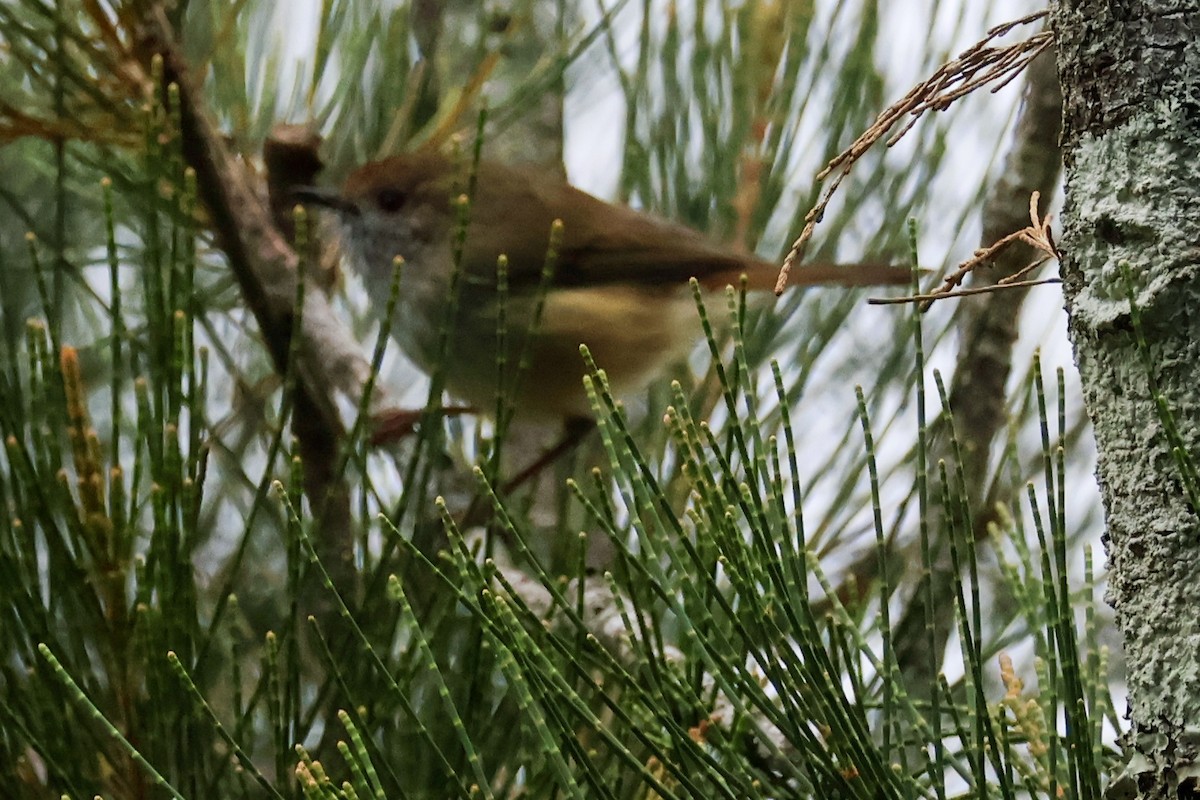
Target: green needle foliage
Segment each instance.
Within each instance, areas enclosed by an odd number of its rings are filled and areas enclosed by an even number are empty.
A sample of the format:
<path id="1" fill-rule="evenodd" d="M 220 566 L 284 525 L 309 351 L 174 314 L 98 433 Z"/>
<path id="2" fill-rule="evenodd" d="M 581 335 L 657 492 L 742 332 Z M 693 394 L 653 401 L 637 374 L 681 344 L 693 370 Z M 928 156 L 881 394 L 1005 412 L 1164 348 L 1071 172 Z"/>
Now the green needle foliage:
<path id="1" fill-rule="evenodd" d="M 862 321 L 862 292 L 795 293 L 768 309 L 740 293 L 697 297 L 697 351 L 645 398 L 614 398 L 585 349 L 599 444 L 552 477 L 556 497 L 502 492 L 509 405 L 497 397 L 497 424 L 430 420 L 395 453 L 368 452 L 363 401 L 333 470 L 350 481 L 359 588 L 334 584 L 289 426 L 296 375 L 274 373 L 210 231 L 178 142 L 180 98 L 169 90 L 148 94 L 120 48 L 146 3 L 16 0 L 0 4 L 0 162 L 0 438 L 0 796 L 19 798 L 870 797 L 1098 797 L 1116 720 L 1089 553 L 1081 576 L 1076 569 L 1077 532 L 1066 515 L 1066 466 L 1077 450 L 1061 369 L 1050 392 L 1036 363 L 1013 413 L 1041 442 L 1028 453 L 1015 432 L 995 478 L 1025 489 L 1026 506 L 1006 510 L 986 552 L 976 544 L 959 463 L 926 463 L 927 437 L 954 434 L 940 374 L 924 362 L 945 334 L 946 318 L 894 311 Z M 396 9 L 350 0 L 317 4 L 314 45 L 301 58 L 271 34 L 277 4 L 188 1 L 168 9 L 212 111 L 237 151 L 251 158 L 279 117 L 314 119 L 327 134 L 328 172 L 478 124 L 483 150 L 523 129 L 537 104 L 604 72 L 623 98 L 620 195 L 772 257 L 786 249 L 808 200 L 794 189 L 875 115 L 887 90 L 875 57 L 884 37 L 876 4 L 697 3 L 687 14 L 652 5 L 519 3 L 503 13 L 454 3 L 434 25 L 424 2 Z M 945 155 L 949 126 L 920 125 L 904 165 L 868 157 L 825 226 L 827 254 L 911 253 L 903 228 Z M 937 687 L 915 694 L 894 654 L 893 624 L 936 558 L 940 540 L 962 578 L 955 597 L 956 636 Z M 875 549 L 879 578 L 860 586 L 834 563 L 850 549 Z M 357 323 L 380 380 L 393 370 L 386 327 Z M 896 540 L 918 543 L 920 564 L 894 564 Z M 855 220 L 885 208 L 887 221 L 869 238 Z M 522 31 L 535 30 L 544 47 L 524 63 Z M 490 512 L 490 524 L 464 526 L 467 508 Z M 598 547 L 610 555 L 598 570 L 587 559 Z M 489 111 L 475 116 L 486 81 Z M 404 289 L 404 264 L 388 308 Z"/>

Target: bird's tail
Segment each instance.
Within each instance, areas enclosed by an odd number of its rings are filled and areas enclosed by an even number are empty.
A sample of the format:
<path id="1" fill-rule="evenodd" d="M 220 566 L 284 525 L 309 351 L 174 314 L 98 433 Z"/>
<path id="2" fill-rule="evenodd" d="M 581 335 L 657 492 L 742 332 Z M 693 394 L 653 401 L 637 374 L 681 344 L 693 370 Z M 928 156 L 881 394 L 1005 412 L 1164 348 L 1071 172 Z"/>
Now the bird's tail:
<path id="1" fill-rule="evenodd" d="M 881 262 L 865 262 L 853 264 L 810 263 L 796 265 L 790 270 L 786 288 L 820 285 L 834 285 L 850 287 L 904 285 L 912 281 L 912 272 L 910 267 Z M 752 291 L 771 291 L 775 289 L 780 271 L 778 265 L 767 262 L 761 262 L 739 273 L 730 271 L 708 276 L 703 282 L 708 289 L 719 289 L 726 285 L 737 287 L 743 274 L 747 278 L 747 288 Z"/>

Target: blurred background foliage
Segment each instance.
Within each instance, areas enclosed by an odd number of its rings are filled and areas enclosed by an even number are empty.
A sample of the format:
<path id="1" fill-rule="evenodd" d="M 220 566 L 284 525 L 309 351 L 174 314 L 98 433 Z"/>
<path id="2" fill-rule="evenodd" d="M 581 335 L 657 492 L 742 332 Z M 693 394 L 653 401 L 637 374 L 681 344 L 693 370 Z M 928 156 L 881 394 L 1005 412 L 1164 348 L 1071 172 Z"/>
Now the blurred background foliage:
<path id="1" fill-rule="evenodd" d="M 694 355 L 620 415 L 602 413 L 602 434 L 536 486 L 498 504 L 499 523 L 458 536 L 452 519 L 485 492 L 469 469 L 496 448 L 489 422 L 455 418 L 394 449 L 374 451 L 351 439 L 346 454 L 361 591 L 323 585 L 287 428 L 288 388 L 265 355 L 179 152 L 177 112 L 134 47 L 149 0 L 0 0 L 0 426 L 7 452 L 0 460 L 0 793 L 11 797 L 944 796 L 948 793 L 1094 796 L 1115 723 L 1084 547 L 1098 527 L 1087 433 L 1069 372 L 1046 392 L 1034 367 L 1012 379 L 1011 424 L 987 466 L 1005 504 L 994 547 L 976 548 L 959 482 L 915 469 L 925 433 L 943 408 L 928 368 L 953 369 L 953 303 L 935 305 L 915 338 L 912 311 L 865 305 L 866 291 L 791 292 L 776 302 L 709 299 L 712 318 L 738 317 L 737 333 L 711 342 L 725 364 L 721 377 L 700 334 Z M 248 171 L 262 178 L 261 145 L 278 122 L 306 123 L 323 136 L 324 181 L 334 185 L 360 162 L 432 142 L 469 149 L 485 105 L 484 156 L 562 171 L 589 190 L 680 220 L 768 258 L 782 257 L 819 190 L 810 177 L 922 74 L 1020 8 L 982 10 L 967 3 L 783 2 L 362 2 L 180 2 L 164 4 L 208 110 Z M 966 256 L 978 238 L 978 211 L 1008 133 L 1017 93 L 974 96 L 859 162 L 818 232 L 817 258 L 887 257 L 935 268 Z M 917 590 L 923 538 L 920 509 L 939 507 L 940 540 L 970 579 L 959 586 L 942 684 L 913 689 L 895 658 L 889 628 Z M 381 334 L 360 284 L 333 265 L 328 290 L 367 351 Z M 391 347 L 382 357 L 381 378 L 399 399 L 422 405 L 429 384 Z M 1060 329 L 1045 360 L 1068 364 L 1054 297 L 1031 313 L 1025 363 L 1047 317 Z M 433 556 L 423 543 L 447 536 L 450 555 Z M 997 666 L 1000 650 L 1012 652 L 1016 672 Z M 904 225 L 919 220 L 914 246 Z"/>

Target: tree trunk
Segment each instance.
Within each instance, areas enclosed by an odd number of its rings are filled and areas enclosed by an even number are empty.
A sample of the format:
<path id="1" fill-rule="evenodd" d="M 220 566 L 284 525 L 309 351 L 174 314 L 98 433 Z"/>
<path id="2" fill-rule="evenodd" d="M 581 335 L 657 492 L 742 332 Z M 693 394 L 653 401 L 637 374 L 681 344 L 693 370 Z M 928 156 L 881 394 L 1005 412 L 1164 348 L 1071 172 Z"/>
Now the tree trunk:
<path id="1" fill-rule="evenodd" d="M 1200 260 L 1200 9 L 1196 0 L 1138 3 L 1107 0 L 1062 0 L 1053 10 L 1064 99 L 1064 155 L 1066 170 L 1062 272 L 1073 343 L 1099 451 L 1097 472 L 1107 518 L 1106 542 L 1111 573 L 1108 594 L 1125 641 L 1131 726 L 1126 743 L 1127 764 L 1110 789 L 1110 796 L 1196 797 L 1200 732 L 1200 521 L 1190 500 L 1198 495 L 1192 454 L 1200 453 L 1200 288 L 1195 278 Z"/>

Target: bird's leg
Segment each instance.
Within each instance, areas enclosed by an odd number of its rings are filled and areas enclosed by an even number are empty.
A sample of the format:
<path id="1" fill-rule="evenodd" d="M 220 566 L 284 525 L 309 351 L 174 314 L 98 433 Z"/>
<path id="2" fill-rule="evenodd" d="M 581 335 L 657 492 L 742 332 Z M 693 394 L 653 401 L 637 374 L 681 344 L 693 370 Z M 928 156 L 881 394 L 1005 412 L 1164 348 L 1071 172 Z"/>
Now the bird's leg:
<path id="1" fill-rule="evenodd" d="M 597 425 L 593 419 L 585 417 L 572 417 L 565 420 L 563 435 L 559 441 L 516 475 L 503 484 L 502 490 L 507 495 L 538 475 L 543 470 L 575 448 Z"/>
<path id="2" fill-rule="evenodd" d="M 563 435 L 558 442 L 501 486 L 501 493 L 507 495 L 524 485 L 553 463 L 576 447 L 596 425 L 593 419 L 581 417 L 572 417 L 565 421 Z M 484 494 L 477 494 L 467 508 L 457 519 L 457 524 L 462 528 L 486 524 L 491 515 L 484 502 Z"/>
<path id="3" fill-rule="evenodd" d="M 373 447 L 397 441 L 413 433 L 417 425 L 425 415 L 425 409 L 389 409 L 373 415 L 370 424 L 371 437 L 370 442 Z M 434 412 L 440 416 L 455 416 L 468 413 L 475 413 L 476 409 L 469 406 L 456 405 L 440 407 Z"/>

